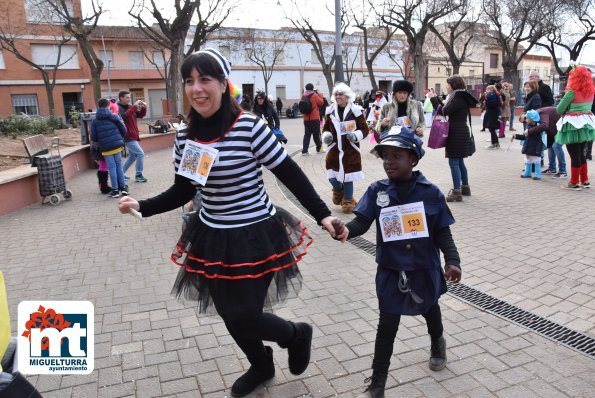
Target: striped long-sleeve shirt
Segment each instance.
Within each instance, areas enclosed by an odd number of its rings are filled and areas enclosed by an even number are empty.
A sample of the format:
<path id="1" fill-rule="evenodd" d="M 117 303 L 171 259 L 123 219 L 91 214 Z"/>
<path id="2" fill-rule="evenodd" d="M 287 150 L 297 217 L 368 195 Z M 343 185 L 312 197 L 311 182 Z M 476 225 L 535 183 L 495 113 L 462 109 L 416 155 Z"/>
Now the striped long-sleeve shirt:
<path id="1" fill-rule="evenodd" d="M 275 214 L 276 210 L 265 190 L 262 172 L 262 165 L 272 170 L 318 221 L 331 213 L 319 197 L 306 177 L 280 144 L 263 120 L 250 113 L 242 113 L 236 122 L 223 137 L 209 142 L 201 142 L 219 150 L 218 156 L 212 167 L 205 186 L 201 187 L 202 205 L 199 218 L 208 225 L 217 228 L 228 228 L 244 226 L 264 220 Z M 139 202 L 143 216 L 149 216 L 171 210 L 184 204 L 192 198 L 196 192 L 197 184 L 183 176 L 176 175 L 175 183 L 171 188 L 156 197 Z M 188 135 L 187 130 L 182 130 L 177 133 L 174 149 L 175 169 L 178 170 Z"/>

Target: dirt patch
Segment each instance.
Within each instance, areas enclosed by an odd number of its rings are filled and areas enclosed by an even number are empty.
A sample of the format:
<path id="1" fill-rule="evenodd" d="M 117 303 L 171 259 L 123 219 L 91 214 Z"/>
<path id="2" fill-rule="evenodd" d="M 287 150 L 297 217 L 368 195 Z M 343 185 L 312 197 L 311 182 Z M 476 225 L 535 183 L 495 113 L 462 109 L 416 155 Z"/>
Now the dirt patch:
<path id="1" fill-rule="evenodd" d="M 21 136 L 14 138 L 4 136 L 0 136 L 0 171 L 9 169 L 24 165 L 30 164 L 28 156 L 22 141 L 27 136 Z M 54 132 L 45 136 L 47 144 L 50 145 L 52 137 L 60 137 L 60 150 L 69 147 L 81 145 L 81 130 L 77 128 L 66 129 L 54 130 Z M 146 123 L 139 123 L 139 129 L 141 134 L 148 133 L 148 127 Z"/>

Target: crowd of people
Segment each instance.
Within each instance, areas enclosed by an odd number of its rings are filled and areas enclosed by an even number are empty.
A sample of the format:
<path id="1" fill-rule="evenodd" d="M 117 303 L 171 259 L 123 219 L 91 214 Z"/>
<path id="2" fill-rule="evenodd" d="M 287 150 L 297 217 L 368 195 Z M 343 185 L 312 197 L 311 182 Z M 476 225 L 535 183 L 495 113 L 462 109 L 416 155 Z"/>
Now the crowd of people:
<path id="1" fill-rule="evenodd" d="M 595 120 L 592 114 L 595 110 L 594 91 L 594 76 L 587 67 L 574 65 L 570 71 L 565 93 L 556 101 L 550 87 L 541 80 L 537 72 L 531 72 L 528 80 L 523 83 L 523 112 L 518 119 L 523 126 L 522 134 L 514 134 L 509 138 L 519 140 L 522 145 L 522 153 L 525 157 L 525 167 L 520 177 L 541 180 L 544 174 L 556 179 L 568 178 L 564 149 L 564 144 L 571 160 L 570 181 L 561 188 L 577 191 L 586 188 L 590 188 L 587 161 L 592 159 L 592 144 L 595 137 Z M 479 100 L 482 109 L 483 127 L 482 131 L 489 130 L 491 143 L 486 149 L 500 149 L 499 138 L 504 138 L 507 124 L 509 123 L 509 130 L 514 132 L 513 123 L 516 98 L 511 83 L 488 85 Z M 544 168 L 544 156 L 547 151 L 549 164 Z"/>
<path id="2" fill-rule="evenodd" d="M 428 367 L 435 372 L 444 369 L 448 361 L 439 298 L 447 291 L 446 281 L 461 281 L 461 261 L 449 226 L 455 222 L 446 202 L 460 202 L 472 193 L 465 160 L 477 151 L 471 128 L 471 108 L 485 107 L 484 124 L 490 131 L 490 149 L 497 149 L 507 127 L 511 130 L 513 87 L 509 83 L 488 86 L 481 102 L 468 92 L 463 77 L 455 75 L 447 78 L 445 99 L 428 90 L 423 103 L 412 98 L 413 84 L 405 80 L 394 81 L 390 100 L 382 90 L 360 97 L 345 83 L 336 83 L 328 100 L 309 82 L 297 106 L 303 117 L 304 131 L 301 154 L 307 156 L 313 139 L 316 153 L 324 153 L 332 203 L 344 213 L 356 215 L 347 224 L 334 216 L 297 163 L 290 157 L 277 133 L 283 102 L 258 91 L 253 101 L 245 95 L 240 102 L 231 95 L 230 62 L 215 49 L 204 49 L 188 56 L 182 66 L 186 97 L 191 106 L 187 124 L 176 132 L 174 151 L 175 174 L 172 186 L 156 196 L 139 201 L 126 194 L 118 203 L 120 213 L 139 212 L 144 218 L 179 208 L 199 194 L 202 206 L 189 218 L 170 258 L 180 267 L 171 294 L 193 303 L 202 314 L 216 314 L 222 318 L 229 333 L 251 365 L 232 385 L 231 396 L 244 397 L 276 374 L 272 348 L 264 343 L 274 342 L 287 351 L 289 372 L 299 376 L 309 366 L 313 329 L 308 322 L 291 321 L 273 314 L 272 307 L 298 295 L 303 284 L 299 266 L 313 240 L 303 222 L 273 202 L 266 191 L 261 168 L 266 167 L 289 189 L 317 223 L 339 242 L 362 235 L 376 222 L 376 284 L 379 312 L 371 375 L 360 398 L 383 397 L 396 335 L 402 315 L 423 315 L 431 341 Z M 571 157 L 571 178 L 566 189 L 589 188 L 584 142 L 595 139 L 595 124 L 591 110 L 594 91 L 590 72 L 579 66 L 572 70 L 567 91 L 556 108 L 549 104 L 553 98 L 538 77 L 525 82 L 525 110 L 519 119 L 525 129 L 515 137 L 524 140 L 525 167 L 522 177 L 540 179 L 544 147 L 551 149 L 549 172 L 567 173 L 561 146 L 566 144 Z M 446 196 L 417 169 L 424 154 L 423 132 L 434 117 L 448 118 L 448 136 L 444 147 L 454 186 Z M 354 182 L 364 180 L 360 142 L 368 137 L 375 143 L 372 153 L 381 159 L 387 178 L 371 183 L 362 196 L 354 192 Z M 125 129 L 119 117 L 107 113 L 105 101 L 100 101 L 101 114 L 118 128 L 120 136 Z M 118 155 L 124 141 L 113 133 L 114 154 Z M 103 151 L 111 169 L 119 162 L 110 151 Z M 122 174 L 117 172 L 111 185 L 122 185 Z M 439 254 L 444 254 L 444 267 Z"/>

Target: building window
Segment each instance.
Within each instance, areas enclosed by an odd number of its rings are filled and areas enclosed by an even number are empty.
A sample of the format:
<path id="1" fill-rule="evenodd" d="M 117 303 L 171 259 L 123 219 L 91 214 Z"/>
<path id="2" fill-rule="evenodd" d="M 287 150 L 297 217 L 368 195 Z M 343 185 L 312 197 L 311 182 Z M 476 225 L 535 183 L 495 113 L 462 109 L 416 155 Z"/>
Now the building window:
<path id="1" fill-rule="evenodd" d="M 320 64 L 320 62 L 316 54 L 316 51 L 313 49 L 311 49 L 311 61 L 309 61 L 313 64 Z"/>
<path id="2" fill-rule="evenodd" d="M 76 46 L 72 45 L 62 45 L 60 52 L 60 59 L 58 59 L 58 54 L 59 48 L 57 45 L 31 44 L 32 59 L 33 63 L 42 67 L 43 68 L 54 68 L 57 64 L 59 69 L 79 69 L 79 65 L 78 60 Z"/>
<path id="3" fill-rule="evenodd" d="M 276 61 L 275 63 L 278 65 L 283 65 L 285 61 L 284 58 L 284 51 L 282 50 L 275 50 L 274 55 L 275 53 Z"/>
<path id="4" fill-rule="evenodd" d="M 230 59 L 230 46 L 228 45 L 220 45 L 219 47 L 219 51 L 221 54 L 223 56 L 228 59 Z"/>
<path id="5" fill-rule="evenodd" d="M 12 104 L 14 113 L 18 115 L 23 113 L 29 115 L 39 115 L 38 107 L 37 96 L 36 94 L 21 94 L 19 95 L 12 95 Z"/>
<path id="6" fill-rule="evenodd" d="M 282 85 L 278 85 L 277 87 L 276 85 L 276 97 L 280 98 L 281 99 L 286 99 L 286 86 Z"/>
<path id="7" fill-rule="evenodd" d="M 435 92 L 437 95 L 441 95 L 441 84 L 435 84 Z"/>
<path id="8" fill-rule="evenodd" d="M 165 63 L 164 54 L 162 51 L 153 51 L 152 56 L 152 60 L 155 65 L 160 68 L 164 68 L 165 67 Z"/>
<path id="9" fill-rule="evenodd" d="M 490 68 L 498 68 L 499 62 L 498 63 L 499 55 L 497 54 L 490 54 Z"/>
<path id="10" fill-rule="evenodd" d="M 25 0 L 24 4 L 27 22 L 37 23 L 58 24 L 64 22 L 63 18 L 59 15 L 48 1 L 44 0 Z M 65 2 L 69 15 L 74 15 L 73 2 L 72 0 L 65 0 Z M 55 3 L 61 7 L 60 2 L 55 2 Z"/>
<path id="11" fill-rule="evenodd" d="M 475 76 L 475 72 L 474 69 L 470 69 L 469 71 L 469 75 L 470 77 L 474 77 Z"/>
<path id="12" fill-rule="evenodd" d="M 144 53 L 141 51 L 129 51 L 128 53 L 129 65 L 131 69 L 140 69 L 144 68 Z"/>
<path id="13" fill-rule="evenodd" d="M 6 69 L 5 63 L 3 55 L 3 51 L 0 51 L 0 69 Z"/>
<path id="14" fill-rule="evenodd" d="M 109 50 L 105 51 L 101 50 L 98 55 L 104 64 L 104 67 L 107 68 L 109 63 L 109 68 L 112 69 L 116 66 L 115 65 L 113 59 L 113 51 Z"/>

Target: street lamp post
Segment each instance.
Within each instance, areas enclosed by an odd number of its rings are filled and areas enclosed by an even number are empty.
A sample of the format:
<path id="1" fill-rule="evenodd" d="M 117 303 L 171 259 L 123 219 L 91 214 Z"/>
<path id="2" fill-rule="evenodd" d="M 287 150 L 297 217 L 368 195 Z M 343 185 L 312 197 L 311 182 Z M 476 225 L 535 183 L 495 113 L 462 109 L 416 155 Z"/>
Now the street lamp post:
<path id="1" fill-rule="evenodd" d="M 336 35 L 335 44 L 335 82 L 343 82 L 344 80 L 343 64 L 342 57 L 342 52 L 341 29 L 341 0 L 335 0 L 335 37 Z"/>

